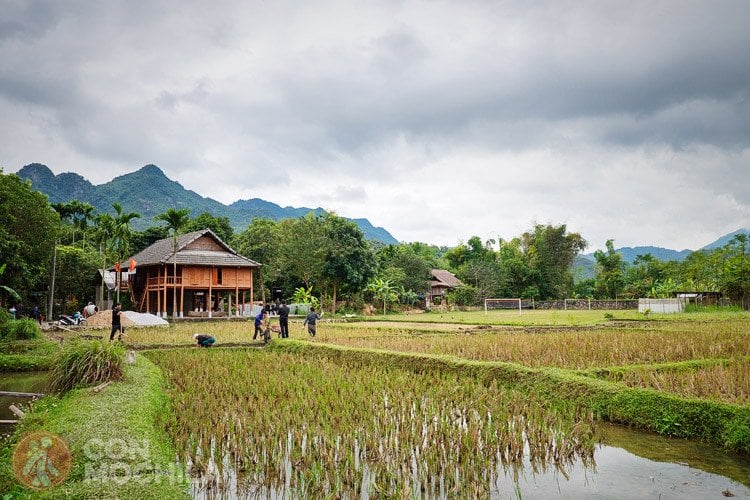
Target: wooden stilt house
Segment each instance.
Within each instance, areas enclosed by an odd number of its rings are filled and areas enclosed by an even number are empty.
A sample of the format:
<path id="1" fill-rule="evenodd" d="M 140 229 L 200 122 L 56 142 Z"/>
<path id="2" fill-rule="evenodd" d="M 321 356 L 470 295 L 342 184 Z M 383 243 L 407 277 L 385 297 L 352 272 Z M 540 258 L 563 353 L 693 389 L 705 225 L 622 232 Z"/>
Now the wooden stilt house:
<path id="1" fill-rule="evenodd" d="M 260 268 L 260 264 L 238 254 L 209 229 L 178 235 L 175 248 L 173 237 L 158 241 L 132 257 L 135 272 L 129 275 L 129 285 L 134 304 L 139 312 L 147 312 L 163 317 L 210 317 L 247 315 L 254 300 L 253 278 Z M 173 309 L 176 302 L 176 315 Z"/>

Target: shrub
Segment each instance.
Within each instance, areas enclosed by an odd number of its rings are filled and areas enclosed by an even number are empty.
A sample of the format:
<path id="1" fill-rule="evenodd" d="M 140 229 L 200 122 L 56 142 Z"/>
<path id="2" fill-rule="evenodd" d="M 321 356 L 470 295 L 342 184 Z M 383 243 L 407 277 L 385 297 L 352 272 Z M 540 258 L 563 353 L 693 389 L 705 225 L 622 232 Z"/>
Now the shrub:
<path id="1" fill-rule="evenodd" d="M 109 381 L 121 380 L 123 376 L 124 354 L 125 349 L 122 344 L 98 341 L 84 341 L 78 340 L 67 343 L 55 358 L 51 372 L 51 386 L 54 391 L 63 392 L 79 387 L 94 385 Z"/>
<path id="2" fill-rule="evenodd" d="M 42 332 L 37 322 L 32 319 L 18 319 L 20 320 L 11 321 L 6 327 L 7 334 L 3 339 L 10 340 L 23 340 L 38 339 L 42 337 Z"/>
<path id="3" fill-rule="evenodd" d="M 447 297 L 448 302 L 460 306 L 473 306 L 478 304 L 478 296 L 476 288 L 470 285 L 462 285 L 457 288 L 448 292 Z"/>

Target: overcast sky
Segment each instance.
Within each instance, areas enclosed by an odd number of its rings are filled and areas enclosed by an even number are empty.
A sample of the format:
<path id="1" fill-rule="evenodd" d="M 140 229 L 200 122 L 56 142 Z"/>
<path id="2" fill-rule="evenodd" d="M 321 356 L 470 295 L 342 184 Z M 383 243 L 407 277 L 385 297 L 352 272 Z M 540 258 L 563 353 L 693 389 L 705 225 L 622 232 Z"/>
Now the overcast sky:
<path id="1" fill-rule="evenodd" d="M 285 206 L 321 207 L 351 218 L 367 218 L 399 239 L 454 246 L 474 236 L 511 239 L 538 223 L 565 224 L 589 241 L 589 252 L 613 238 L 616 247 L 652 244 L 675 249 L 698 248 L 733 230 L 750 226 L 750 1 L 734 1 L 416 1 L 105 1 L 101 2 L 0 0 L 0 165 L 8 174 L 33 161 L 48 165 L 56 174 L 73 171 L 97 185 L 151 163 L 187 188 L 225 203 L 257 197 Z"/>

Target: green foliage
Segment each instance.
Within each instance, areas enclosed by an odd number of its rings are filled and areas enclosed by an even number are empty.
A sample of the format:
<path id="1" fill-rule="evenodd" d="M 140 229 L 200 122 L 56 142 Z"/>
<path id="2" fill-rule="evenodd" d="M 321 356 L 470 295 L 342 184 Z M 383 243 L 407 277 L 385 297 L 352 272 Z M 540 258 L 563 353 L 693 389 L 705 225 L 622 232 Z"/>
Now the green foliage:
<path id="1" fill-rule="evenodd" d="M 188 232 L 197 231 L 205 229 L 210 229 L 223 241 L 229 245 L 234 235 L 234 231 L 231 225 L 229 218 L 225 216 L 215 216 L 208 212 L 204 212 L 193 219 L 186 221 L 184 228 L 184 232 Z M 187 211 L 188 209 L 181 209 Z"/>
<path id="2" fill-rule="evenodd" d="M 473 306 L 478 304 L 476 289 L 470 285 L 463 285 L 448 292 L 447 297 L 448 302 L 461 306 Z"/>
<path id="3" fill-rule="evenodd" d="M 394 302 L 398 300 L 398 296 L 395 288 L 388 279 L 376 278 L 367 285 L 367 291 L 371 292 L 375 298 L 382 301 L 383 307 L 383 314 L 387 314 L 387 302 Z"/>
<path id="4" fill-rule="evenodd" d="M 378 275 L 390 281 L 395 287 L 422 293 L 428 290 L 431 269 L 440 267 L 436 253 L 436 248 L 419 243 L 408 243 L 410 244 L 391 245 L 385 246 L 379 249 L 376 255 L 380 271 Z"/>
<path id="5" fill-rule="evenodd" d="M 125 349 L 121 344 L 112 342 L 76 340 L 67 342 L 55 358 L 51 372 L 51 387 L 58 392 L 65 392 L 77 387 L 93 385 L 109 381 L 121 380 L 123 376 L 124 354 Z"/>
<path id="6" fill-rule="evenodd" d="M 312 286 L 308 288 L 302 287 L 295 289 L 292 298 L 292 302 L 298 304 L 308 304 L 314 307 L 319 307 L 319 299 L 312 294 Z"/>
<path id="7" fill-rule="evenodd" d="M 323 258 L 322 275 L 323 280 L 331 287 L 333 299 L 333 311 L 335 312 L 337 293 L 341 291 L 351 291 L 355 292 L 361 290 L 374 274 L 375 268 L 375 260 L 374 255 L 361 230 L 352 222 L 332 214 L 326 214 L 322 219 L 325 238 L 325 253 Z"/>
<path id="8" fill-rule="evenodd" d="M 46 283 L 48 276 L 47 272 L 60 222 L 57 214 L 50 207 L 45 196 L 31 189 L 30 183 L 23 181 L 14 174 L 4 175 L 0 169 L 0 233 L 0 254 L 6 266 L 0 284 L 13 290 L 23 297 L 39 289 Z"/>
<path id="9" fill-rule="evenodd" d="M 72 246 L 57 246 L 57 265 L 55 297 L 64 301 L 64 314 L 71 314 L 89 301 L 94 299 L 94 291 L 92 283 L 97 275 L 97 271 L 101 263 L 100 257 L 96 251 Z"/>
<path id="10" fill-rule="evenodd" d="M 38 324 L 35 320 L 26 318 L 27 319 L 19 319 L 11 321 L 0 327 L 0 340 L 24 340 L 37 339 L 42 337 L 42 333 Z"/>
<path id="11" fill-rule="evenodd" d="M 613 241 L 612 239 L 606 241 L 606 252 L 598 250 L 593 254 L 596 260 L 596 275 L 595 296 L 600 299 L 615 298 L 622 295 L 625 285 L 625 265 L 620 254 L 614 250 Z"/>

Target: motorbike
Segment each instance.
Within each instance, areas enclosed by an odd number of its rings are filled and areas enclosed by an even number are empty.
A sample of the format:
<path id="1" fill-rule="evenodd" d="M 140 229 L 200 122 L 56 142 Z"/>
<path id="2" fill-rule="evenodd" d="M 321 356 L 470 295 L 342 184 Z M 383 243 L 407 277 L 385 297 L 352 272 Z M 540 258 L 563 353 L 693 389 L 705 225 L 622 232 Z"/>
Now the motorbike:
<path id="1" fill-rule="evenodd" d="M 65 315 L 60 315 L 58 320 L 59 324 L 67 326 L 73 326 L 82 325 L 86 324 L 86 319 L 81 315 L 77 313 L 71 316 Z"/>

